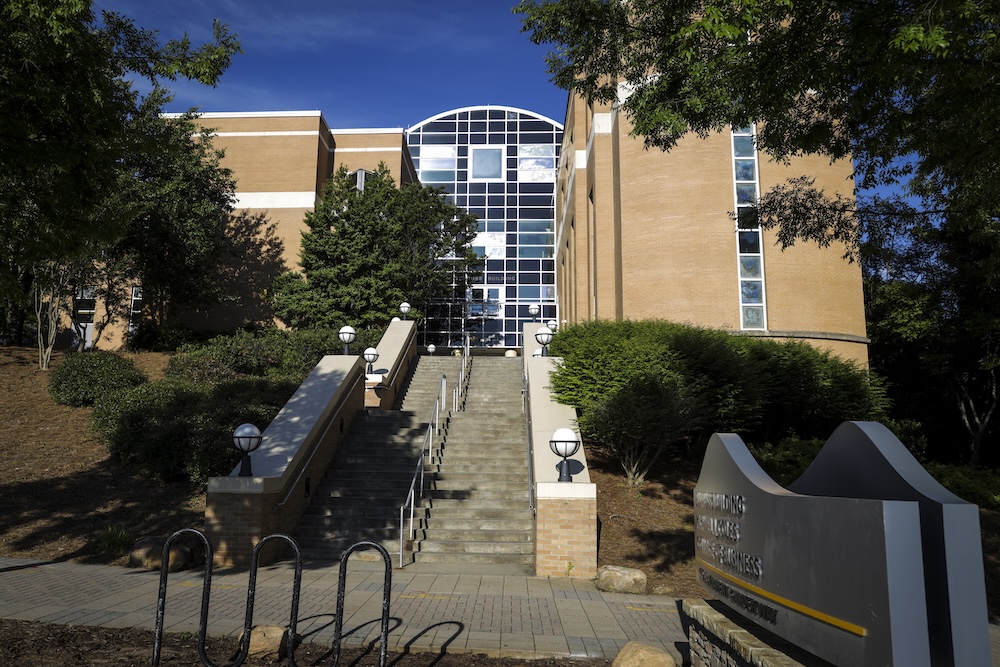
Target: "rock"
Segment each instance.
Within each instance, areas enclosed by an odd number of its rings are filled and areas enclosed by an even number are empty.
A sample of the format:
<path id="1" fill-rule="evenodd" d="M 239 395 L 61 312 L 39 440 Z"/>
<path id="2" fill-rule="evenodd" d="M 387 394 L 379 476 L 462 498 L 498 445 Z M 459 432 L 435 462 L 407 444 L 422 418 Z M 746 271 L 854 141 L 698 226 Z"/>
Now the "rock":
<path id="1" fill-rule="evenodd" d="M 133 546 L 130 552 L 128 566 L 152 570 L 160 570 L 162 566 L 162 550 L 167 538 L 162 536 L 141 537 Z M 193 559 L 190 548 L 176 540 L 171 546 L 168 558 L 168 570 L 172 572 L 191 567 Z"/>
<path id="2" fill-rule="evenodd" d="M 654 595 L 673 596 L 674 594 L 674 589 L 672 586 L 665 584 L 654 586 L 650 593 Z"/>
<path id="3" fill-rule="evenodd" d="M 280 661 L 285 659 L 288 651 L 288 636 L 287 629 L 283 627 L 270 625 L 260 625 L 254 627 L 251 631 L 250 643 L 248 656 L 252 659 L 270 659 Z"/>
<path id="4" fill-rule="evenodd" d="M 598 589 L 603 591 L 623 593 L 644 594 L 646 590 L 647 581 L 644 573 L 640 570 L 616 566 L 603 566 L 598 571 L 596 583 Z"/>
<path id="5" fill-rule="evenodd" d="M 612 667 L 677 667 L 677 663 L 672 656 L 662 649 L 633 641 L 629 641 L 620 651 L 612 663 Z"/>
<path id="6" fill-rule="evenodd" d="M 517 351 L 512 349 L 509 349 L 505 351 L 504 355 L 506 358 L 510 358 L 517 357 L 518 355 Z"/>

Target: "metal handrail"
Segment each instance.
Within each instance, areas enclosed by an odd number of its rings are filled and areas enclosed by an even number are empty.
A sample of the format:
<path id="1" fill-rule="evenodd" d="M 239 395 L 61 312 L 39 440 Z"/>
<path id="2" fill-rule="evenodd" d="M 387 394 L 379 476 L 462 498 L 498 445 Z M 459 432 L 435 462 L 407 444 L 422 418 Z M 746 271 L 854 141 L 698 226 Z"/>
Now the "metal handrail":
<path id="1" fill-rule="evenodd" d="M 535 505 L 535 493 L 533 473 L 533 447 L 530 404 L 529 386 L 527 380 L 527 373 L 525 368 L 522 373 L 522 408 L 524 413 L 525 419 L 527 450 L 528 506 L 534 513 Z"/>
<path id="2" fill-rule="evenodd" d="M 471 363 L 471 356 L 470 337 L 466 335 L 462 350 L 461 361 L 458 381 L 453 393 L 453 412 L 464 411 L 468 388 Z"/>
<path id="3" fill-rule="evenodd" d="M 413 477 L 406 498 L 400 508 L 399 539 L 399 566 L 403 568 L 405 510 L 409 507 L 409 540 L 414 539 L 414 528 L 415 502 L 418 496 L 422 498 L 424 493 L 425 481 L 424 469 L 425 459 L 429 457 L 433 443 L 433 437 L 440 434 L 441 404 L 446 396 L 447 384 L 446 376 L 442 375 L 429 422 L 425 435 L 425 440 L 420 452 Z"/>

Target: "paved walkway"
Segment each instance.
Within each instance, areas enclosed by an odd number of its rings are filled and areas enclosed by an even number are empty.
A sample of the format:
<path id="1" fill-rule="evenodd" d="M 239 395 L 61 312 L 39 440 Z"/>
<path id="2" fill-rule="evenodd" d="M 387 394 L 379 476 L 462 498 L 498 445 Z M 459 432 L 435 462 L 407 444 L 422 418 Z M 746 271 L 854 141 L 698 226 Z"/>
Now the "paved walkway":
<path id="1" fill-rule="evenodd" d="M 528 659 L 549 657 L 612 658 L 630 639 L 664 648 L 682 665 L 687 659 L 687 642 L 677 599 L 662 596 L 613 594 L 598 591 L 591 581 L 534 577 L 512 570 L 467 566 L 416 564 L 391 572 L 389 651 L 471 652 Z M 154 628 L 160 573 L 114 567 L 0 558 L 0 617 L 58 624 Z M 343 630 L 345 646 L 361 646 L 378 640 L 382 609 L 384 565 L 352 559 L 347 575 Z M 332 645 L 340 565 L 306 563 L 303 569 L 297 632 L 309 643 Z M 208 633 L 215 636 L 238 635 L 244 626 L 248 573 L 217 570 L 213 575 Z M 253 624 L 287 626 L 291 607 L 293 568 L 287 562 L 259 569 Z M 164 626 L 168 632 L 197 632 L 202 596 L 202 570 L 173 573 L 169 576 Z M 1000 666 L 1000 626 L 989 625 L 994 665 Z"/>
<path id="2" fill-rule="evenodd" d="M 630 639 L 665 648 L 681 664 L 686 657 L 686 640 L 676 599 L 661 596 L 612 594 L 598 591 L 591 581 L 540 578 L 489 568 L 414 564 L 392 572 L 388 650 L 470 652 L 529 659 L 547 657 L 613 658 Z M 0 558 L 0 617 L 60 624 L 154 628 L 160 573 L 125 568 Z M 347 575 L 343 630 L 345 646 L 360 646 L 378 640 L 382 610 L 384 565 L 352 559 Z M 306 564 L 303 569 L 297 630 L 306 642 L 332 645 L 340 564 Z M 208 625 L 210 635 L 237 635 L 243 629 L 248 581 L 248 572 L 217 571 L 213 574 Z M 259 568 L 253 624 L 288 626 L 292 594 L 293 567 L 288 563 Z M 169 575 L 164 626 L 168 632 L 196 632 L 199 624 L 203 571 L 176 572 Z"/>

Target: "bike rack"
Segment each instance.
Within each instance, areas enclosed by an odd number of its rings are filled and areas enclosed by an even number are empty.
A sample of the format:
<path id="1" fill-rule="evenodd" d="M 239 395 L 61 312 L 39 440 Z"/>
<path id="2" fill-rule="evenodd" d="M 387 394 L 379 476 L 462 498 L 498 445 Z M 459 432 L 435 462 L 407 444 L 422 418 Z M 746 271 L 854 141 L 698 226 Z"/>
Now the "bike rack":
<path id="1" fill-rule="evenodd" d="M 343 622 L 343 615 L 346 592 L 345 587 L 348 559 L 353 552 L 360 549 L 373 548 L 381 555 L 385 565 L 385 569 L 383 585 L 383 602 L 380 637 L 380 667 L 386 667 L 391 589 L 391 559 L 386 549 L 380 544 L 369 541 L 363 541 L 355 544 L 345 551 L 341 559 L 338 583 L 338 592 L 333 645 L 333 667 L 339 667 Z"/>
<path id="2" fill-rule="evenodd" d="M 249 576 L 244 628 L 236 658 L 225 667 L 240 667 L 248 657 L 256 591 L 256 583 L 260 552 L 267 543 L 276 540 L 285 540 L 292 548 L 295 555 L 295 568 L 288 634 L 289 650 L 288 655 L 289 667 L 296 667 L 294 653 L 298 640 L 297 625 L 302 573 L 301 553 L 297 544 L 290 536 L 282 534 L 272 534 L 260 540 L 253 550 Z M 181 529 L 169 537 L 163 547 L 154 642 L 153 667 L 159 667 L 166 599 L 170 547 L 179 536 L 186 533 L 197 535 L 205 546 L 205 569 L 200 614 L 198 647 L 199 657 L 204 667 L 218 667 L 207 655 L 206 646 L 213 557 L 214 553 L 206 536 L 196 529 Z"/>
<path id="3" fill-rule="evenodd" d="M 164 624 L 170 548 L 182 534 L 196 535 L 205 547 L 205 566 L 199 624 L 198 649 L 200 660 L 205 667 L 218 667 L 207 655 L 208 616 L 214 553 L 208 538 L 200 531 L 186 527 L 174 533 L 164 543 L 158 595 L 152 666 L 159 667 Z M 272 534 L 259 541 L 253 551 L 249 576 L 244 627 L 236 659 L 224 667 L 241 667 L 248 657 L 256 593 L 256 582 L 261 548 L 273 540 L 285 540 L 294 551 L 295 567 L 288 633 L 288 667 L 296 667 L 294 652 L 300 639 L 297 629 L 302 573 L 302 561 L 300 549 L 294 539 L 284 534 Z M 374 549 L 379 552 L 385 564 L 380 640 L 380 667 L 386 667 L 391 595 L 391 558 L 383 546 L 374 542 L 362 541 L 353 545 L 342 554 L 339 574 L 333 650 L 333 667 L 339 667 L 343 628 L 343 616 L 346 593 L 345 589 L 348 559 L 353 552 L 362 549 Z"/>

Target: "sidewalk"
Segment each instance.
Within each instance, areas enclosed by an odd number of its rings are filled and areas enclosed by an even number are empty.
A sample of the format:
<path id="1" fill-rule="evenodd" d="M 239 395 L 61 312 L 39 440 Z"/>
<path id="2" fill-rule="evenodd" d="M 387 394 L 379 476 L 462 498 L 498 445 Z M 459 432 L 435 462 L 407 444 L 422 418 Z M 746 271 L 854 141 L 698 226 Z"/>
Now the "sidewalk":
<path id="1" fill-rule="evenodd" d="M 681 666 L 687 659 L 687 639 L 677 599 L 662 596 L 614 594 L 598 591 L 592 581 L 536 577 L 490 567 L 416 564 L 391 572 L 389 652 L 469 652 L 526 659 L 564 657 L 613 659 L 628 641 L 635 640 L 667 650 Z M 57 624 L 154 628 L 160 573 L 127 568 L 0 558 L 0 617 Z M 353 560 L 348 568 L 343 629 L 345 646 L 361 646 L 378 640 L 382 608 L 384 567 L 381 563 Z M 306 642 L 329 646 L 333 640 L 339 569 L 338 563 L 305 563 L 303 569 L 297 631 Z M 213 575 L 209 615 L 209 634 L 214 636 L 239 635 L 244 625 L 248 572 L 216 571 Z M 260 568 L 256 584 L 253 624 L 288 626 L 292 595 L 293 568 L 288 562 Z M 165 613 L 166 632 L 197 632 L 202 595 L 202 570 L 172 573 L 169 577 Z M 1000 665 L 1000 626 L 989 625 L 993 665 Z"/>
<path id="2" fill-rule="evenodd" d="M 628 641 L 636 640 L 668 650 L 681 665 L 686 658 L 686 639 L 677 601 L 671 597 L 603 593 L 591 581 L 538 578 L 486 567 L 416 564 L 392 572 L 388 650 L 395 652 L 446 651 L 452 653 L 469 652 L 521 658 L 569 657 L 613 659 Z M 160 573 L 125 568 L 0 558 L 0 617 L 58 624 L 154 628 Z M 352 560 L 347 571 L 343 645 L 360 646 L 378 640 L 382 609 L 384 564 Z M 303 568 L 297 631 L 307 643 L 332 645 L 340 563 L 306 563 Z M 248 581 L 248 572 L 216 571 L 213 575 L 208 625 L 210 636 L 238 635 L 243 629 Z M 253 624 L 288 626 L 292 595 L 293 568 L 288 562 L 259 568 Z M 169 577 L 164 623 L 167 632 L 195 632 L 198 628 L 202 591 L 203 570 L 172 573 Z"/>

